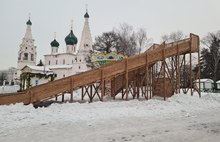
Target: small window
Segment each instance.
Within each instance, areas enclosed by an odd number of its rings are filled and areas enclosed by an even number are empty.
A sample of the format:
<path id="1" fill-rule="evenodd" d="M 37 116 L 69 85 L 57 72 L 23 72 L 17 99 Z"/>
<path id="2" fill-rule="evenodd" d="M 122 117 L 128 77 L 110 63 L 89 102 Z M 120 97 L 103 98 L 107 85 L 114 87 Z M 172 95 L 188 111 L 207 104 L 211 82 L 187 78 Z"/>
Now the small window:
<path id="1" fill-rule="evenodd" d="M 18 61 L 19 60 L 21 60 L 21 53 L 19 53 Z"/>
<path id="2" fill-rule="evenodd" d="M 72 65 L 74 63 L 73 59 L 72 61 Z"/>
<path id="3" fill-rule="evenodd" d="M 81 58 L 80 61 L 81 63 Z"/>
<path id="4" fill-rule="evenodd" d="M 65 64 L 65 58 L 63 61 L 63 64 Z"/>
<path id="5" fill-rule="evenodd" d="M 56 59 L 56 64 L 57 66 L 58 62 Z"/>
<path id="6" fill-rule="evenodd" d="M 50 61 L 48 63 L 50 66 Z"/>
<path id="7" fill-rule="evenodd" d="M 81 69 L 80 65 L 78 68 Z"/>
<path id="8" fill-rule="evenodd" d="M 31 61 L 34 61 L 34 54 L 31 54 Z"/>
<path id="9" fill-rule="evenodd" d="M 65 74 L 62 76 L 65 77 Z"/>
<path id="10" fill-rule="evenodd" d="M 38 80 L 35 80 L 35 86 L 39 85 L 38 84 Z"/>
<path id="11" fill-rule="evenodd" d="M 27 49 L 27 48 L 28 47 L 24 48 Z"/>

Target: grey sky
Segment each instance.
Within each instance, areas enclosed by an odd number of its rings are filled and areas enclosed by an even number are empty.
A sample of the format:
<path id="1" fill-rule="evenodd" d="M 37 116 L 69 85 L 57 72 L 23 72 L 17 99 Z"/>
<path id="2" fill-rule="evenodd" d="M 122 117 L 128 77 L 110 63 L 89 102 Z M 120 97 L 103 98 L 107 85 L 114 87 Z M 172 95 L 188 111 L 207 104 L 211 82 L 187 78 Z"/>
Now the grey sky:
<path id="1" fill-rule="evenodd" d="M 31 13 L 32 29 L 33 38 L 35 39 L 35 44 L 37 47 L 37 62 L 41 59 L 43 59 L 43 55 L 50 53 L 50 43 L 53 39 L 55 31 L 57 34 L 57 40 L 60 44 L 59 51 L 63 51 L 65 47 L 64 37 L 69 33 L 71 20 L 73 20 L 74 33 L 80 41 L 84 20 L 85 8 L 85 4 L 88 4 L 88 8 L 90 17 L 90 26 L 93 39 L 98 35 L 99 35 L 103 32 L 109 31 L 123 23 L 127 23 L 135 28 L 146 28 L 148 36 L 152 37 L 155 43 L 160 43 L 160 36 L 174 31 L 181 30 L 187 35 L 191 32 L 200 35 L 201 38 L 209 32 L 213 32 L 220 30 L 219 25 L 220 27 L 220 1 L 218 0 L 0 0 L 0 69 L 6 69 L 9 67 L 17 67 L 17 53 L 26 29 L 26 22 L 28 19 L 28 13 Z"/>

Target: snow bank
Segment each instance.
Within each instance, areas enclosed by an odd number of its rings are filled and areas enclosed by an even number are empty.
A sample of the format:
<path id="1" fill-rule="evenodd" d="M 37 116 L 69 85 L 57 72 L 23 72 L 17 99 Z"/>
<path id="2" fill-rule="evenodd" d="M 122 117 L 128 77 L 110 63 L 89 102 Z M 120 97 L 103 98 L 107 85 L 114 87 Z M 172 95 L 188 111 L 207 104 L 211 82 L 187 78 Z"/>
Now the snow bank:
<path id="1" fill-rule="evenodd" d="M 128 117 L 160 117 L 167 116 L 180 115 L 184 114 L 187 116 L 193 116 L 193 113 L 199 110 L 215 109 L 220 107 L 220 94 L 205 94 L 203 93 L 201 98 L 197 95 L 191 96 L 187 94 L 179 94 L 175 95 L 171 98 L 166 101 L 156 99 L 152 99 L 147 101 L 132 100 L 128 101 L 115 101 L 105 102 L 83 103 L 75 103 L 53 104 L 46 108 L 40 108 L 36 109 L 31 105 L 24 106 L 23 104 L 9 105 L 0 106 L 0 133 L 4 131 L 11 130 L 16 128 L 20 128 L 27 127 L 29 124 L 34 125 L 42 125 L 50 123 L 63 122 L 76 122 L 85 121 L 91 123 L 98 121 L 104 121 L 110 119 L 114 119 Z"/>

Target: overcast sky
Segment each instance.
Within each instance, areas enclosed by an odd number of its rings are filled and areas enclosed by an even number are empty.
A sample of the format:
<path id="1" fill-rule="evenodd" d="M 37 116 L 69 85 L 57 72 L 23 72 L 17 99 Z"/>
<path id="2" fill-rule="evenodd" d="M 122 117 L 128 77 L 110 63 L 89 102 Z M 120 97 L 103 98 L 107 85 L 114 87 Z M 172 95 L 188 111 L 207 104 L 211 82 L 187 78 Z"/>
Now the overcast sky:
<path id="1" fill-rule="evenodd" d="M 85 5 L 88 4 L 88 9 L 90 17 L 90 26 L 93 39 L 103 32 L 109 31 L 123 23 L 131 25 L 136 29 L 141 28 L 145 28 L 149 37 L 152 37 L 154 43 L 160 43 L 162 35 L 170 33 L 174 31 L 181 30 L 184 34 L 189 35 L 190 32 L 197 34 L 201 37 L 205 36 L 209 32 L 214 32 L 220 29 L 220 0 L 0 0 L 0 69 L 6 69 L 10 67 L 17 67 L 17 61 L 19 46 L 21 43 L 25 33 L 26 27 L 26 23 L 28 19 L 28 14 L 31 13 L 32 29 L 32 35 L 35 40 L 35 44 L 37 47 L 37 63 L 40 59 L 44 59 L 43 55 L 50 53 L 50 43 L 54 37 L 54 32 L 56 32 L 57 41 L 60 43 L 59 51 L 64 51 L 65 47 L 64 37 L 69 33 L 71 22 L 72 19 L 74 32 L 79 41 L 80 39 L 84 21 Z"/>

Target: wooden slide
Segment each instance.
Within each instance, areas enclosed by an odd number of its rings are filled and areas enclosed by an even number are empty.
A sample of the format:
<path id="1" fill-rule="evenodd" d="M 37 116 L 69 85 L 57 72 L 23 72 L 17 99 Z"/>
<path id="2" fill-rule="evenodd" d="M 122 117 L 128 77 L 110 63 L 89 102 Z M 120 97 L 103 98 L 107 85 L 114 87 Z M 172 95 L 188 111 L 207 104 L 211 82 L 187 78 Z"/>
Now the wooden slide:
<path id="1" fill-rule="evenodd" d="M 96 82 L 100 82 L 103 89 L 104 84 L 103 83 L 104 80 L 115 80 L 114 89 L 115 87 L 113 94 L 116 95 L 119 90 L 120 90 L 122 86 L 120 82 L 123 80 L 122 75 L 128 73 L 127 82 L 131 78 L 135 77 L 131 72 L 142 68 L 146 66 L 149 66 L 156 63 L 156 62 L 161 61 L 165 58 L 191 53 L 199 52 L 199 36 L 190 33 L 190 37 L 179 41 L 167 44 L 164 43 L 160 45 L 154 45 L 148 50 L 142 54 L 136 55 L 120 61 L 116 61 L 96 69 L 91 70 L 78 74 L 74 75 L 37 86 L 28 89 L 23 92 L 16 93 L 2 94 L 0 96 L 0 105 L 16 103 L 22 103 L 26 104 L 35 103 L 54 97 L 64 92 L 72 92 L 77 89 L 81 88 L 84 86 L 92 84 Z M 101 92 L 101 99 L 103 96 L 103 90 Z M 114 83 L 114 81 L 111 82 Z"/>

